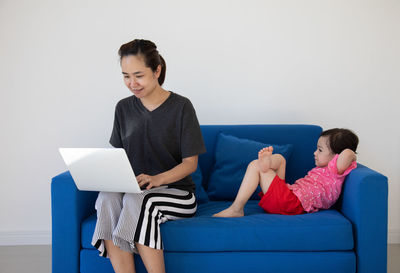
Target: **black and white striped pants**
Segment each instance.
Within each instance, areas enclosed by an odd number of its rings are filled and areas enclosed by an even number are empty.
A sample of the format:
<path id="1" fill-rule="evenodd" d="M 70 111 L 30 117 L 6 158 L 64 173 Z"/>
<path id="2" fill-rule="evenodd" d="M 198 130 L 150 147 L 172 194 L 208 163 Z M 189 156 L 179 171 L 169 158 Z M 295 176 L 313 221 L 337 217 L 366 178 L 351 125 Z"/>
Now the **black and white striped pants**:
<path id="1" fill-rule="evenodd" d="M 123 250 L 132 253 L 138 253 L 134 243 L 138 243 L 156 249 L 163 249 L 162 240 L 160 230 L 160 225 L 166 221 L 194 217 L 197 207 L 194 194 L 187 191 L 171 188 L 163 187 L 155 188 L 135 194 L 127 193 L 122 193 L 100 192 L 96 201 L 97 219 L 96 225 L 92 240 L 92 245 L 96 247 L 100 252 L 100 256 L 107 257 L 107 252 L 105 248 L 104 240 L 112 240 L 114 244 Z"/>

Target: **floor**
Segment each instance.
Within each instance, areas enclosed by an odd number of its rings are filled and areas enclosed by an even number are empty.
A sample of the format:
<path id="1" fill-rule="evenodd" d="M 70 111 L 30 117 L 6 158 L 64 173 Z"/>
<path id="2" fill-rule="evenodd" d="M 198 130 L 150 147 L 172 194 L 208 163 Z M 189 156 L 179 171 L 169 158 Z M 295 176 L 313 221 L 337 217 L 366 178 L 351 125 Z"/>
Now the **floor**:
<path id="1" fill-rule="evenodd" d="M 26 272 L 51 273 L 51 246 L 47 245 L 40 245 L 38 246 L 0 246 L 0 265 L 1 273 L 17 273 Z M 400 272 L 400 244 L 392 244 L 388 246 L 388 273 L 396 273 Z"/>

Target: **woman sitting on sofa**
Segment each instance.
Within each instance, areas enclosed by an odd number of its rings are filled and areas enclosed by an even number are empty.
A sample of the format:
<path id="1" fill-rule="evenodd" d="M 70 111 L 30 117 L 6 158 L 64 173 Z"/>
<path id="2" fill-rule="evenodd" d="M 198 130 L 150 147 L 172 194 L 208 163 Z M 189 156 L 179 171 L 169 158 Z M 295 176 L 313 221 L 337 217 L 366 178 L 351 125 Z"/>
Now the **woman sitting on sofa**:
<path id="1" fill-rule="evenodd" d="M 206 152 L 195 111 L 190 101 L 186 98 L 161 87 L 164 81 L 166 69 L 165 62 L 158 52 L 154 43 L 146 40 L 135 40 L 121 46 L 119 52 L 121 66 L 125 84 L 134 95 L 118 101 L 115 112 L 114 126 L 110 141 L 115 148 L 124 148 L 135 173 L 139 184 L 145 190 L 138 194 L 100 192 L 96 202 L 97 221 L 91 244 L 99 250 L 101 256 L 109 257 L 115 272 L 135 272 L 133 253 L 139 253 L 148 272 L 165 272 L 162 240 L 159 225 L 169 220 L 192 217 L 196 211 L 196 202 L 194 194 L 194 184 L 189 176 L 197 169 L 198 154 Z"/>

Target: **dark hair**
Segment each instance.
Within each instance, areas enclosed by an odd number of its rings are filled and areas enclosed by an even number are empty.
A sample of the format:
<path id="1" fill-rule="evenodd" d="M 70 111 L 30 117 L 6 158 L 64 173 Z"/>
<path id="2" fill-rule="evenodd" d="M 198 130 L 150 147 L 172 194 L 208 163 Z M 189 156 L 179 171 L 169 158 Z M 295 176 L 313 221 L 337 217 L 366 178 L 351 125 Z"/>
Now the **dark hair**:
<path id="1" fill-rule="evenodd" d="M 164 83 L 166 71 L 166 65 L 165 61 L 159 53 L 156 46 L 152 41 L 140 39 L 136 39 L 132 41 L 122 45 L 119 50 L 118 53 L 120 57 L 121 62 L 122 58 L 130 55 L 138 56 L 142 57 L 146 66 L 150 68 L 154 72 L 156 72 L 158 65 L 161 65 L 161 72 L 158 81 L 161 86 Z"/>
<path id="2" fill-rule="evenodd" d="M 350 130 L 346 129 L 339 128 L 335 128 L 333 129 L 327 130 L 322 132 L 320 136 L 322 137 L 323 136 L 328 137 L 328 144 L 332 152 L 336 154 L 340 154 L 343 150 L 347 149 L 347 148 L 352 150 L 355 153 L 359 142 L 357 135 Z"/>

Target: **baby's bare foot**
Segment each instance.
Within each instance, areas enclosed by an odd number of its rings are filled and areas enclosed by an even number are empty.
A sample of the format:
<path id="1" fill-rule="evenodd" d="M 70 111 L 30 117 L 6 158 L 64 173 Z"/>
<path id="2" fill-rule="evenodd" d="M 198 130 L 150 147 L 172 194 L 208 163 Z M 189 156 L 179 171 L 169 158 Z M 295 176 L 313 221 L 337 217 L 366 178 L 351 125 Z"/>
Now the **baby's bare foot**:
<path id="1" fill-rule="evenodd" d="M 270 169 L 271 163 L 271 156 L 273 151 L 273 147 L 271 146 L 264 148 L 258 152 L 258 162 L 261 172 L 266 172 Z"/>
<path id="2" fill-rule="evenodd" d="M 213 217 L 243 217 L 244 215 L 244 211 L 242 210 L 235 210 L 234 208 L 230 207 L 218 213 L 213 215 Z"/>
<path id="3" fill-rule="evenodd" d="M 259 153 L 259 158 L 262 155 L 272 155 L 273 150 L 273 146 L 268 146 L 270 147 L 266 147 L 260 150 Z"/>

